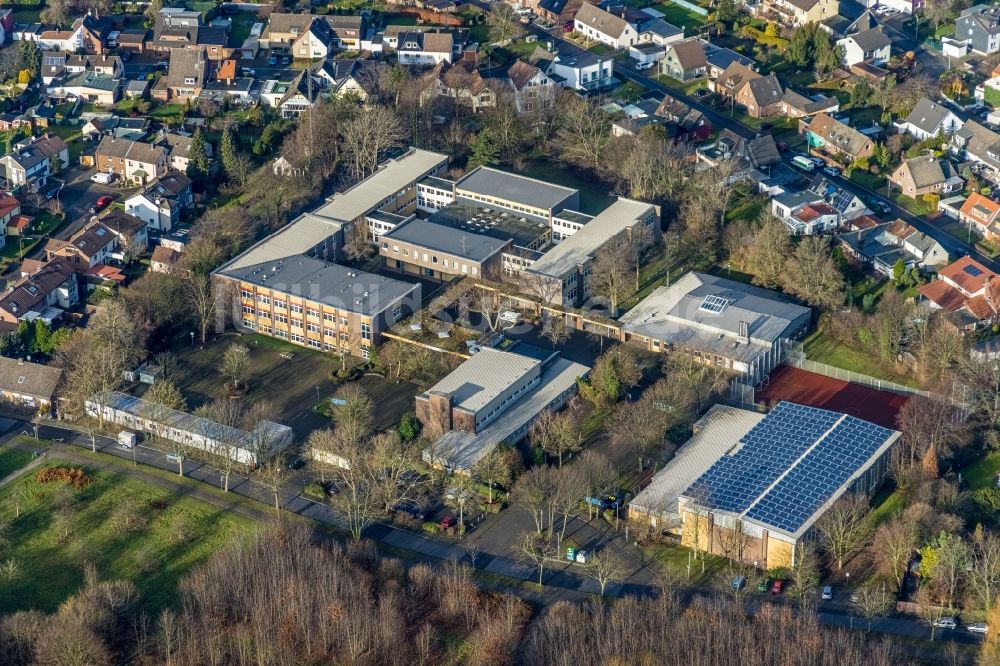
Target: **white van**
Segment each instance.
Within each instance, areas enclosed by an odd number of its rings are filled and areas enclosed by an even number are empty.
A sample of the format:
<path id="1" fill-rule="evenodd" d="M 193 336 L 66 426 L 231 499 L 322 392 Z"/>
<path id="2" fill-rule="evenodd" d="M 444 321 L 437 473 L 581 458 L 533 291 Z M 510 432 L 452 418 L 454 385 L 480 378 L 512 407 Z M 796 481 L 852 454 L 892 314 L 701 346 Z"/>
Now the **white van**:
<path id="1" fill-rule="evenodd" d="M 137 436 L 135 433 L 128 431 L 121 431 L 118 435 L 117 441 L 119 448 L 132 449 L 137 443 Z"/>
<path id="2" fill-rule="evenodd" d="M 97 173 L 90 178 L 91 181 L 100 184 L 107 185 L 114 181 L 114 174 L 110 173 Z"/>

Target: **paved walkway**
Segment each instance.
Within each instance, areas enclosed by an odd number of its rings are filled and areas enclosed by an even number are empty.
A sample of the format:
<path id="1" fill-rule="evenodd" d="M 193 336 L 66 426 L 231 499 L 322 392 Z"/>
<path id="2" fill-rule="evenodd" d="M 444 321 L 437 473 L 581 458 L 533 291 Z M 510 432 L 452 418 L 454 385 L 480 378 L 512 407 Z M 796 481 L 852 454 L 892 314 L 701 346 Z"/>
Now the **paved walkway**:
<path id="1" fill-rule="evenodd" d="M 42 464 L 46 460 L 43 456 L 39 456 L 30 461 L 28 464 L 23 467 L 16 470 L 0 480 L 0 488 L 4 487 L 7 484 L 19 477 L 26 472 L 35 468 Z"/>

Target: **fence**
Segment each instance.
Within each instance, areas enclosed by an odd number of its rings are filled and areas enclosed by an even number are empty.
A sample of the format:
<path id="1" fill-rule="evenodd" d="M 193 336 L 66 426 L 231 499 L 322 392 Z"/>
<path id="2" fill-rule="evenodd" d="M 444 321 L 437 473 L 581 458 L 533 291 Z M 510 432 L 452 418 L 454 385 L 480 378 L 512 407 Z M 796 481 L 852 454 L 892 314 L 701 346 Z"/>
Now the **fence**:
<path id="1" fill-rule="evenodd" d="M 700 16 L 704 17 L 708 15 L 709 10 L 694 3 L 686 0 L 673 0 L 673 4 L 678 5 Z"/>

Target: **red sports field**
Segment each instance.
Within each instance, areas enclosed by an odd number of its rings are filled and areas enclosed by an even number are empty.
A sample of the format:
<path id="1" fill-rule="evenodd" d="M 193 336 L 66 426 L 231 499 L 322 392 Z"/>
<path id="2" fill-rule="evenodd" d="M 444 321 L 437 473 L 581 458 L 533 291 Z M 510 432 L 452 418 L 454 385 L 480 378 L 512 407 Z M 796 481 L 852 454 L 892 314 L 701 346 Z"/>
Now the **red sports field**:
<path id="1" fill-rule="evenodd" d="M 773 404 L 783 400 L 845 413 L 885 427 L 896 428 L 896 415 L 908 399 L 903 396 L 874 389 L 787 366 L 779 366 L 756 389 L 755 402 Z"/>

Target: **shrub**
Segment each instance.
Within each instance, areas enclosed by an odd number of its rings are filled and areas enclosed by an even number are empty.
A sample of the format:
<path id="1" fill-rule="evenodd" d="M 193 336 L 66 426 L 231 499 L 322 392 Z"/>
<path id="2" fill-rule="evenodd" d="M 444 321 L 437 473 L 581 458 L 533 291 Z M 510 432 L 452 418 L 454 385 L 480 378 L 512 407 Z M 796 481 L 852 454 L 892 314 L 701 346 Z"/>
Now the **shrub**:
<path id="1" fill-rule="evenodd" d="M 82 468 L 76 467 L 71 468 L 67 467 L 47 467 L 37 472 L 35 479 L 37 483 L 62 482 L 78 489 L 86 487 L 92 480 L 89 476 Z"/>
<path id="2" fill-rule="evenodd" d="M 314 481 L 308 484 L 304 489 L 304 493 L 309 496 L 321 498 L 325 498 L 325 490 L 319 482 Z"/>
<path id="3" fill-rule="evenodd" d="M 441 526 L 437 523 L 431 522 L 423 523 L 422 528 L 424 532 L 430 535 L 438 535 L 441 531 Z"/>
<path id="4" fill-rule="evenodd" d="M 397 428 L 398 433 L 404 442 L 409 442 L 415 440 L 421 433 L 422 425 L 413 413 L 407 413 L 403 415 Z"/>

